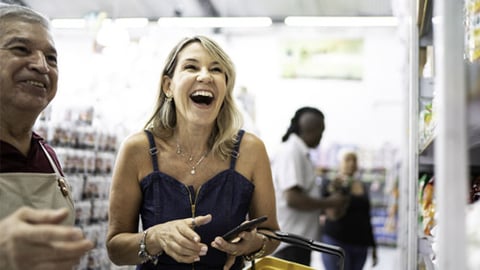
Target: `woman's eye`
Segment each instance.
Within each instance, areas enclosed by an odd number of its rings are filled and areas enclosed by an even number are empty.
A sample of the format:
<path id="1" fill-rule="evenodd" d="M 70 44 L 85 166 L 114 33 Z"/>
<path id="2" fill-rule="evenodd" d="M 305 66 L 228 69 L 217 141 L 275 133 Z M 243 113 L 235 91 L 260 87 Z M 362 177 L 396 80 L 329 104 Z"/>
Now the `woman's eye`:
<path id="1" fill-rule="evenodd" d="M 220 67 L 215 67 L 211 69 L 212 71 L 218 73 L 222 73 L 223 71 L 224 70 Z"/>
<path id="2" fill-rule="evenodd" d="M 185 68 L 187 70 L 196 70 L 197 69 L 196 66 L 192 65 L 185 65 L 184 69 Z"/>

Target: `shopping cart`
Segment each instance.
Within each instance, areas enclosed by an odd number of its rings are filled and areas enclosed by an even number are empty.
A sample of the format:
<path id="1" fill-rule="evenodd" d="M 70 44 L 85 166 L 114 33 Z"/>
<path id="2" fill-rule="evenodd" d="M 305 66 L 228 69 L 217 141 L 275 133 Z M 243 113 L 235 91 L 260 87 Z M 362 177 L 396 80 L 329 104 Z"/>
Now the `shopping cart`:
<path id="1" fill-rule="evenodd" d="M 304 238 L 304 237 L 293 234 L 280 231 L 273 231 L 274 235 L 270 234 L 262 233 L 264 235 L 272 239 L 320 252 L 329 254 L 334 255 L 339 257 L 339 270 L 343 270 L 344 266 L 345 253 L 343 249 L 340 247 Z M 252 266 L 247 270 L 300 270 L 315 269 L 310 267 L 288 261 L 273 257 L 268 256 L 252 262 Z"/>

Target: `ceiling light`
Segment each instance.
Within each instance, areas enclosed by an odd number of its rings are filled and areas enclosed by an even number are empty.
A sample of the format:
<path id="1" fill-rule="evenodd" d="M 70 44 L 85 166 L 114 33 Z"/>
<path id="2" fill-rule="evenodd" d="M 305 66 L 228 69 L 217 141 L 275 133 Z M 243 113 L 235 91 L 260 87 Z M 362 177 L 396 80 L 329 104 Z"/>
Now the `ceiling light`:
<path id="1" fill-rule="evenodd" d="M 51 23 L 52 27 L 57 28 L 76 28 L 74 29 L 85 28 L 86 26 L 86 21 L 83 19 L 52 19 Z"/>
<path id="2" fill-rule="evenodd" d="M 147 26 L 149 22 L 147 18 L 118 18 L 113 20 L 109 18 L 105 18 L 101 20 L 104 22 L 113 22 L 119 26 L 125 28 L 142 28 Z M 87 21 L 84 19 L 54 19 L 50 22 L 54 28 L 75 29 L 79 29 L 87 27 Z"/>
<path id="3" fill-rule="evenodd" d="M 98 30 L 96 38 L 97 43 L 103 46 L 107 47 L 118 46 L 122 46 L 128 44 L 130 40 L 129 32 L 125 28 L 120 25 L 109 20 L 104 20 L 100 29 Z"/>
<path id="4" fill-rule="evenodd" d="M 115 24 L 125 28 L 142 28 L 147 26 L 149 22 L 147 18 L 119 18 L 115 19 Z"/>
<path id="5" fill-rule="evenodd" d="M 285 18 L 284 23 L 289 26 L 297 26 L 320 27 L 395 27 L 398 25 L 398 21 L 396 17 L 378 16 L 371 17 L 371 16 L 344 17 L 326 17 L 304 16 L 291 16 Z"/>
<path id="6" fill-rule="evenodd" d="M 157 20 L 160 27 L 177 27 L 208 28 L 218 28 L 239 27 L 243 27 L 247 28 L 252 27 L 267 27 L 272 25 L 272 20 L 268 17 L 163 17 Z"/>

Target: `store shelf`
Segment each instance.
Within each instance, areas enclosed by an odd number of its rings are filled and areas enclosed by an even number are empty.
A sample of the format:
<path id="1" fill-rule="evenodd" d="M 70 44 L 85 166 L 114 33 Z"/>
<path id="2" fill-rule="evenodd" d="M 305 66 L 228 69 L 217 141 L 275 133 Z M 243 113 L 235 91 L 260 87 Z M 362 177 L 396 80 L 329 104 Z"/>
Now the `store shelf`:
<path id="1" fill-rule="evenodd" d="M 426 155 L 426 153 L 428 153 L 432 151 L 431 149 L 433 148 L 435 136 L 434 137 L 433 135 L 426 139 L 426 140 L 421 146 L 420 144 L 419 150 L 419 154 L 422 155 Z"/>
<path id="2" fill-rule="evenodd" d="M 94 243 L 94 248 L 81 258 L 74 270 L 99 269 L 112 269 L 112 264 L 109 260 L 105 244 L 108 224 L 108 199 L 111 182 L 111 175 L 116 153 L 118 137 L 85 123 L 79 124 L 67 121 L 60 124 L 54 124 L 48 121 L 42 120 L 36 123 L 36 128 L 55 150 L 66 177 L 72 189 L 72 198 L 75 203 L 75 226 L 82 229 L 86 238 Z"/>
<path id="3" fill-rule="evenodd" d="M 410 140 L 409 177 L 424 175 L 434 180 L 433 191 L 435 206 L 433 216 L 428 216 L 431 210 L 425 204 L 428 200 L 421 193 L 424 186 L 419 181 L 415 189 L 413 183 L 416 179 L 409 179 L 409 188 L 414 188 L 408 191 L 408 227 L 410 231 L 417 231 L 417 235 L 408 233 L 406 250 L 414 249 L 417 253 L 405 252 L 408 257 L 407 264 L 403 269 L 450 269 L 453 265 L 457 269 L 467 269 L 465 263 L 469 259 L 467 255 L 467 240 L 464 233 L 465 218 L 463 212 L 467 205 L 467 195 L 465 191 L 472 184 L 467 181 L 477 177 L 480 170 L 480 78 L 480 60 L 470 57 L 478 55 L 480 50 L 474 41 L 478 39 L 478 8 L 465 8 L 469 5 L 478 5 L 478 0 L 455 1 L 441 0 L 417 0 L 417 6 L 412 7 L 412 14 L 418 14 L 417 27 L 412 28 L 412 59 L 418 59 L 418 64 L 413 60 L 412 71 L 412 78 L 419 78 L 418 82 L 411 83 L 410 129 L 418 134 L 417 140 Z M 432 217 L 435 219 L 431 235 L 425 236 L 425 220 Z M 435 65 L 434 74 L 429 74 L 428 57 L 428 49 L 434 52 L 432 61 Z M 432 25 L 433 12 L 438 19 L 438 23 Z M 464 65 L 465 69 L 452 69 L 451 67 Z M 416 205 L 411 205 L 416 198 Z M 462 41 L 467 41 L 467 47 Z M 429 126 L 432 121 L 435 126 Z"/>
<path id="4" fill-rule="evenodd" d="M 467 122 L 467 143 L 470 166 L 480 166 L 480 98 L 468 102 L 466 111 L 468 119 Z M 426 139 L 426 140 L 419 148 L 419 163 L 429 165 L 433 164 L 433 160 L 435 145 L 435 131 L 432 136 Z"/>
<path id="5" fill-rule="evenodd" d="M 422 47 L 428 46 L 433 44 L 433 25 L 432 21 L 433 7 L 433 0 L 418 0 L 418 9 L 417 22 L 419 30 L 419 45 Z"/>

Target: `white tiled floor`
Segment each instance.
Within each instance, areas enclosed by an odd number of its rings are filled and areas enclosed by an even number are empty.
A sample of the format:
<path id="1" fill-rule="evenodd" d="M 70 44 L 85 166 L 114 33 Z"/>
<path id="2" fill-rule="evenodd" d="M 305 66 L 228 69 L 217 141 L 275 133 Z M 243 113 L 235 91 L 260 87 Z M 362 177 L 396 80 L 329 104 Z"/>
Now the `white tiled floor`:
<path id="1" fill-rule="evenodd" d="M 372 267 L 371 255 L 370 254 L 365 265 L 364 270 L 389 270 L 398 269 L 399 264 L 398 251 L 396 248 L 388 247 L 383 247 L 381 246 L 377 248 L 378 264 L 374 267 Z M 317 252 L 312 252 L 312 267 L 319 270 L 324 270 L 321 260 L 320 256 L 322 256 Z"/>

